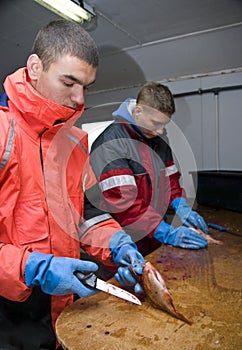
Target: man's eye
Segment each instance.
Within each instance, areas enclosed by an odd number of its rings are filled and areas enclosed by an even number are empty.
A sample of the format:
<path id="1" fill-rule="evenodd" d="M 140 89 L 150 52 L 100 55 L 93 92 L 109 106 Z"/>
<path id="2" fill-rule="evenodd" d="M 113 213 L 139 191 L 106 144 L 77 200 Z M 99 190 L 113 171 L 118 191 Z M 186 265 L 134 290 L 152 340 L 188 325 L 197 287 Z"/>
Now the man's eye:
<path id="1" fill-rule="evenodd" d="M 75 84 L 71 83 L 68 83 L 64 82 L 63 84 L 67 87 L 71 87 Z"/>

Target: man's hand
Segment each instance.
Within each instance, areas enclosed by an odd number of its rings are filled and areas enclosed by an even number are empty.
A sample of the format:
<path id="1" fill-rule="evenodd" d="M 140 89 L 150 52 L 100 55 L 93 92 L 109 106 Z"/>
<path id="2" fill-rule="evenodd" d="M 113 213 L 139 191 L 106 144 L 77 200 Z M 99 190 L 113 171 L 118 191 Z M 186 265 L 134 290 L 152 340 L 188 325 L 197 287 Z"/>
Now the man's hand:
<path id="1" fill-rule="evenodd" d="M 93 262 L 64 257 L 55 257 L 51 254 L 45 254 L 37 252 L 30 253 L 30 255 L 26 263 L 25 272 L 25 277 L 26 285 L 29 287 L 39 286 L 44 293 L 52 295 L 63 295 L 76 293 L 81 297 L 86 297 L 94 294 L 97 292 L 88 288 L 83 285 L 74 274 L 75 271 L 86 272 L 90 272 L 97 271 L 98 265 Z"/>
<path id="2" fill-rule="evenodd" d="M 184 226 L 183 226 L 176 228 L 162 221 L 158 226 L 155 232 L 154 237 L 162 243 L 167 244 L 169 244 L 173 246 L 184 248 L 196 249 L 203 248 L 207 247 L 208 243 L 206 239 L 198 233 L 191 229 Z"/>
<path id="3" fill-rule="evenodd" d="M 134 292 L 138 293 L 144 292 L 141 286 L 133 276 L 130 270 L 130 266 L 137 275 L 142 275 L 143 269 L 145 262 L 143 256 L 132 246 L 127 244 L 121 247 L 115 257 L 115 263 L 119 266 L 118 271 L 115 275 L 115 277 L 120 284 L 125 286 L 134 286 Z"/>
<path id="4" fill-rule="evenodd" d="M 197 212 L 192 210 L 185 199 L 183 198 L 176 198 L 171 204 L 176 213 L 184 225 L 189 227 L 190 226 L 201 230 L 205 233 L 208 234 L 208 228 L 203 218 Z"/>
<path id="5" fill-rule="evenodd" d="M 124 286 L 133 286 L 136 293 L 140 293 L 144 291 L 141 286 L 133 276 L 130 270 L 130 268 L 138 275 L 142 275 L 143 269 L 145 262 L 143 256 L 139 253 L 136 245 L 128 234 L 123 231 L 118 231 L 113 234 L 110 240 L 110 249 L 112 253 L 112 258 L 114 262 L 118 267 L 118 271 L 115 275 L 115 277 L 120 284 Z"/>
<path id="6" fill-rule="evenodd" d="M 198 233 L 196 232 L 192 229 L 182 226 L 177 228 L 170 232 L 167 242 L 169 244 L 173 246 L 175 246 L 183 248 L 198 249 L 207 247 L 208 243 L 206 239 Z"/>

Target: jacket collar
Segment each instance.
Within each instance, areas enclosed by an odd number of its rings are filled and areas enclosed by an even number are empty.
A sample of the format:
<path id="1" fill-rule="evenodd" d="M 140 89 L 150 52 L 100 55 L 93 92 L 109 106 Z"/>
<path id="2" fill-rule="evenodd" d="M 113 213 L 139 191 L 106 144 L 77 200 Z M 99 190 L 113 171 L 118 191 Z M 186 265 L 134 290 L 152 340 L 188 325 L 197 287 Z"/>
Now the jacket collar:
<path id="1" fill-rule="evenodd" d="M 22 68 L 7 77 L 4 83 L 4 87 L 9 100 L 9 107 L 14 106 L 19 112 L 25 121 L 36 133 L 41 134 L 43 131 L 52 127 L 59 121 L 66 122 L 67 120 L 71 121 L 70 126 L 74 124 L 76 120 L 84 110 L 84 105 L 77 110 L 72 109 L 64 106 L 59 105 L 47 99 L 38 93 L 32 86 L 28 77 L 27 68 Z"/>

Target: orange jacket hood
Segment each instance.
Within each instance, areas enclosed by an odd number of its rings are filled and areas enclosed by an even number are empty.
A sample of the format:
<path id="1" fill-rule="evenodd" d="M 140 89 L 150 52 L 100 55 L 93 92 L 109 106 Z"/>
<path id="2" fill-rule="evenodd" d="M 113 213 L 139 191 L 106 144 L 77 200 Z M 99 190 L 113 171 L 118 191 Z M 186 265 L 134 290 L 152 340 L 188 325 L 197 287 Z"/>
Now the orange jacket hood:
<path id="1" fill-rule="evenodd" d="M 8 76 L 4 82 L 4 86 L 6 93 L 9 98 L 9 105 L 13 104 L 25 120 L 37 134 L 41 134 L 45 130 L 50 128 L 58 121 L 65 121 L 70 120 L 71 124 L 73 125 L 77 118 L 80 116 L 84 109 L 84 105 L 81 106 L 76 110 L 57 104 L 47 99 L 32 87 L 28 75 L 27 68 L 21 68 L 14 73 Z"/>

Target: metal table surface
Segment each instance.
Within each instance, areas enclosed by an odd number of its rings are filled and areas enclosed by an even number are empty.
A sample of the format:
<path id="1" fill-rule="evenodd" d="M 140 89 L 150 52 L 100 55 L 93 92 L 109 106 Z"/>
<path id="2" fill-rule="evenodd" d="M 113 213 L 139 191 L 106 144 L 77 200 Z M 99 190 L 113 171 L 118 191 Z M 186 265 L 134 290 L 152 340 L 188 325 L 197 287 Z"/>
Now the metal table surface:
<path id="1" fill-rule="evenodd" d="M 141 307 L 102 292 L 91 297 L 80 299 L 73 304 L 65 308 L 57 320 L 56 330 L 58 339 L 65 350 L 141 350 L 145 349 L 180 350 L 207 350 L 212 349 L 237 350 L 242 348 L 242 280 L 241 276 L 242 266 L 242 237 L 235 236 L 227 233 L 210 230 L 212 236 L 223 241 L 224 245 L 212 245 L 205 249 L 193 251 L 164 245 L 146 257 L 146 261 L 151 261 L 161 273 L 173 297 L 176 308 L 193 322 L 192 327 L 160 310 L 154 308 L 144 299 Z M 207 221 L 222 225 L 242 235 L 242 213 L 214 209 L 203 207 L 200 211 Z M 110 280 L 115 284 L 115 279 Z"/>

